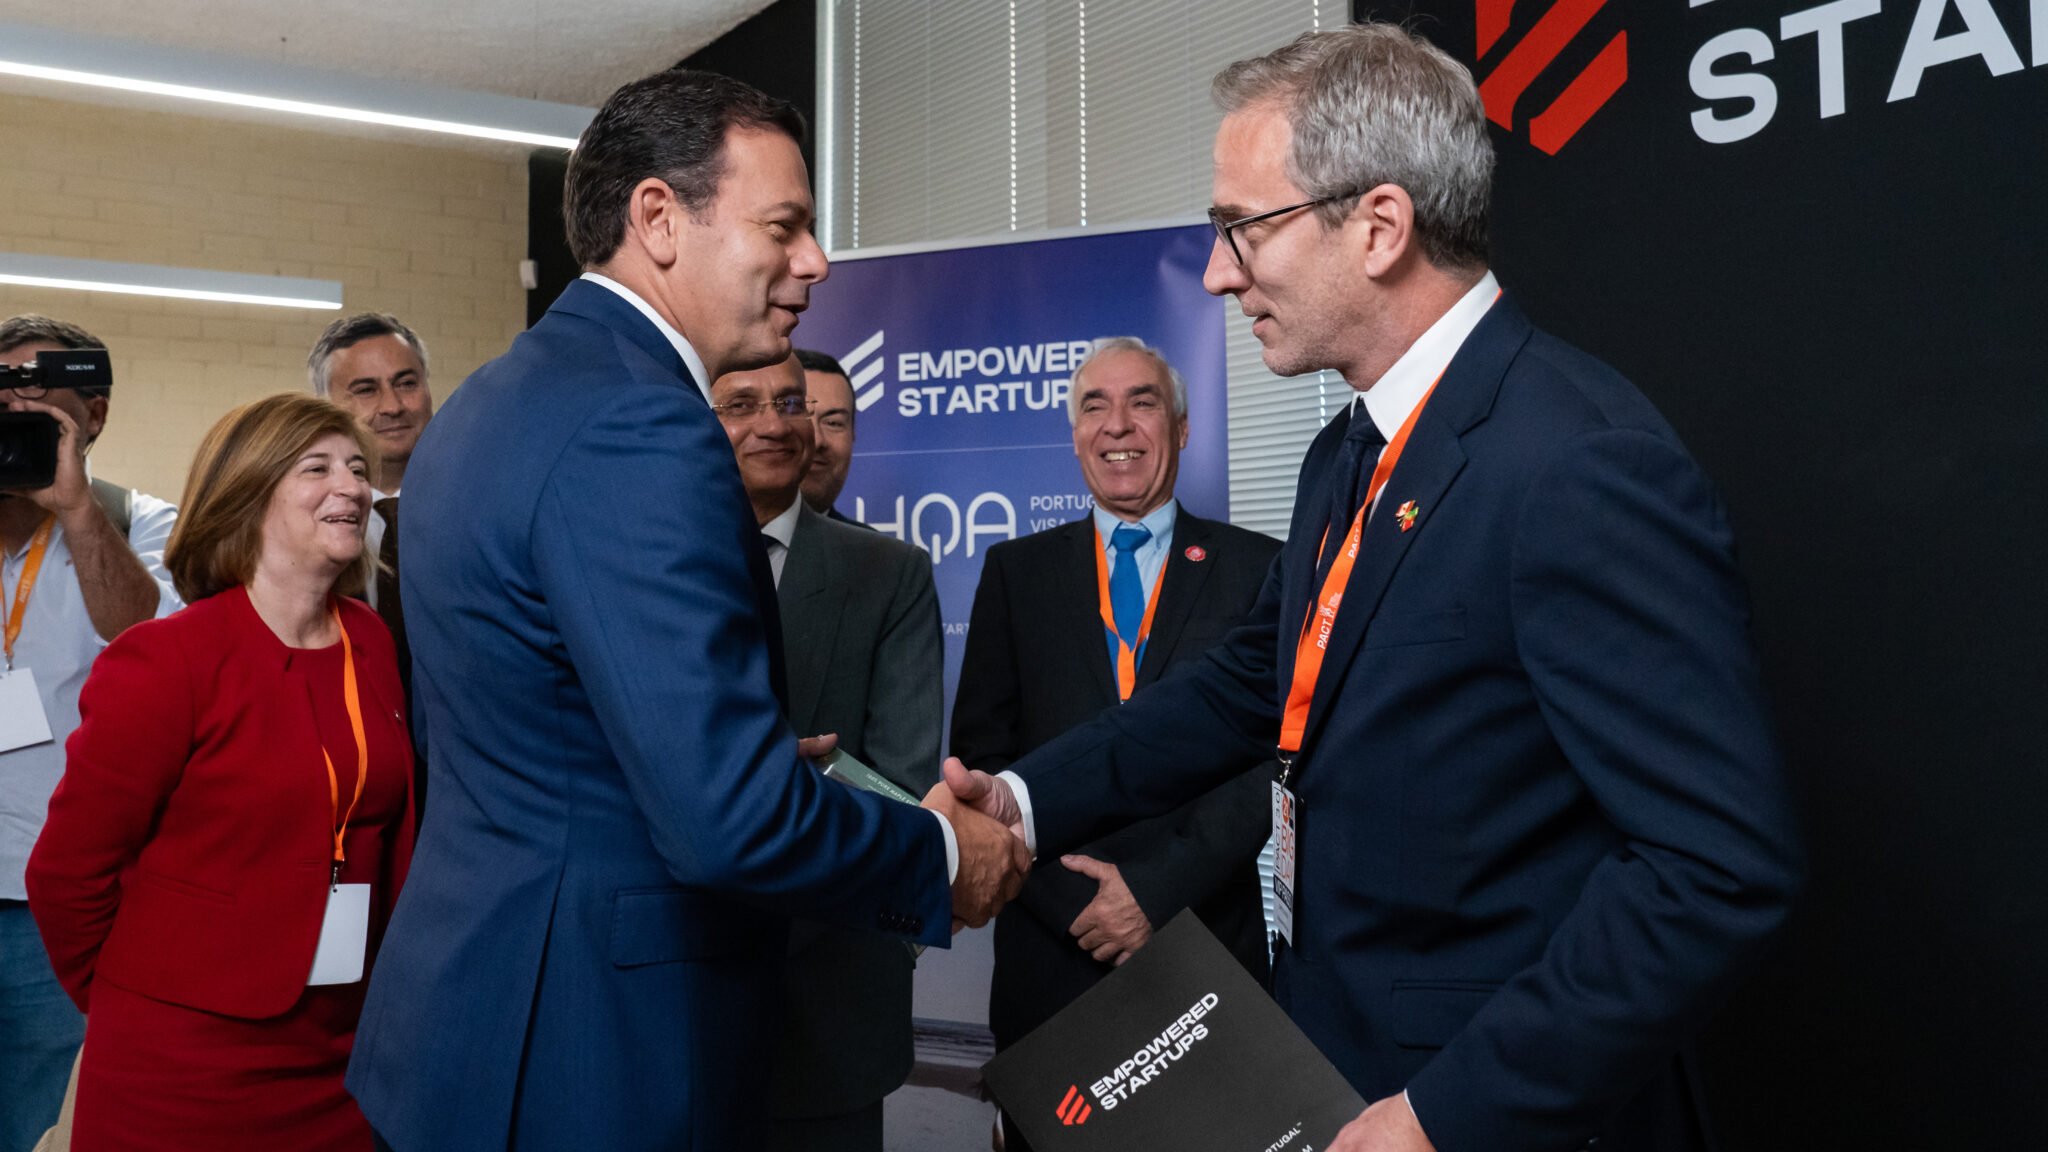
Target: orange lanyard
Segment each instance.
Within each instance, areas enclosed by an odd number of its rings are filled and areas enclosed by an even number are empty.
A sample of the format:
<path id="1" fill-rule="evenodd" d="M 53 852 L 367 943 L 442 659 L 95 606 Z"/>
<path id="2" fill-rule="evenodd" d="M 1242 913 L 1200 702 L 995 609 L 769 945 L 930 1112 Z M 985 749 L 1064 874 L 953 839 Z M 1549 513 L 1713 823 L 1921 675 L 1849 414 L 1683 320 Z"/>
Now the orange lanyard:
<path id="1" fill-rule="evenodd" d="M 1164 564 L 1155 583 L 1142 618 L 1139 636 L 1135 648 L 1117 632 L 1109 588 L 1110 576 L 1105 547 L 1098 526 L 1094 531 L 1100 618 L 1109 634 L 1117 640 L 1117 682 L 1120 701 L 1127 701 L 1134 691 L 1138 657 L 1149 638 L 1164 581 Z"/>
<path id="2" fill-rule="evenodd" d="M 1362 507 L 1352 520 L 1341 549 L 1326 576 L 1316 602 L 1302 628 L 1278 746 L 1287 757 L 1299 752 L 1305 735 L 1308 714 L 1342 596 L 1360 550 L 1364 526 L 1378 496 L 1390 478 L 1423 409 L 1441 377 L 1440 373 L 1383 451 L 1371 477 Z M 1370 413 L 1360 412 L 1354 416 L 1370 419 Z M 1326 528 L 1322 547 L 1327 547 L 1328 533 Z"/>
<path id="3" fill-rule="evenodd" d="M 12 608 L 7 617 L 4 630 L 4 652 L 8 671 L 12 671 L 14 650 L 25 621 L 25 612 L 47 551 L 55 523 L 55 515 L 45 517 L 34 533 L 18 580 Z"/>
<path id="4" fill-rule="evenodd" d="M 344 841 L 349 821 L 363 793 L 367 775 L 368 757 L 367 743 L 350 638 L 336 608 L 333 613 L 334 622 L 340 631 L 344 657 L 344 699 L 357 749 L 357 771 L 353 797 L 346 813 L 340 810 L 338 778 L 333 762 L 322 741 L 322 752 L 330 785 L 330 798 L 334 830 L 332 883 L 337 884 L 342 866 L 346 859 Z"/>

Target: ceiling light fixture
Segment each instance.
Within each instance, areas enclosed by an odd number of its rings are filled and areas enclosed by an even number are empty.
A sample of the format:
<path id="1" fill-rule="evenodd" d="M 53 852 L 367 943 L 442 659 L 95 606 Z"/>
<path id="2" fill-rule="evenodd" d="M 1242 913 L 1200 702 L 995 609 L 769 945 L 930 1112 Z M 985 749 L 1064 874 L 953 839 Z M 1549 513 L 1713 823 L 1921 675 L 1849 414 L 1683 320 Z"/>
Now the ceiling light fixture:
<path id="1" fill-rule="evenodd" d="M 102 292 L 215 302 L 327 310 L 342 308 L 342 285 L 336 281 L 318 280 L 24 254 L 0 253 L 0 284 Z"/>
<path id="2" fill-rule="evenodd" d="M 371 125 L 433 132 L 529 146 L 572 150 L 594 111 L 576 106 L 340 73 L 0 22 L 0 75 Z"/>
<path id="3" fill-rule="evenodd" d="M 573 150 L 578 139 L 501 128 L 250 94 L 41 66 L 14 61 L 0 60 L 0 74 L 47 80 L 362 123 L 438 132 L 505 142 Z"/>

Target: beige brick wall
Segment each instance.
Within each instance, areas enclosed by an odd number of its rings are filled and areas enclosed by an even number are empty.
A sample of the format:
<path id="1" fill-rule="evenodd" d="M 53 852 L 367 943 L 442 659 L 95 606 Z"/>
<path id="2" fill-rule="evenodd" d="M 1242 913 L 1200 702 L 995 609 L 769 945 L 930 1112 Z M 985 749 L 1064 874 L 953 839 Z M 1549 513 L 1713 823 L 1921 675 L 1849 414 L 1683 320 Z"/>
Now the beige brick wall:
<path id="1" fill-rule="evenodd" d="M 526 299 L 516 269 L 526 254 L 527 184 L 525 160 L 517 153 L 361 138 L 317 131 L 0 94 L 0 139 L 7 141 L 7 163 L 0 166 L 0 250 L 341 281 L 345 311 L 388 310 L 414 327 L 428 344 L 437 401 L 477 366 L 500 353 L 524 326 Z M 342 313 L 0 286 L 0 316 L 36 310 L 81 324 L 108 343 L 116 377 L 109 428 L 93 452 L 94 473 L 176 501 L 199 438 L 227 409 L 262 395 L 305 386 L 304 357 L 322 327 Z"/>

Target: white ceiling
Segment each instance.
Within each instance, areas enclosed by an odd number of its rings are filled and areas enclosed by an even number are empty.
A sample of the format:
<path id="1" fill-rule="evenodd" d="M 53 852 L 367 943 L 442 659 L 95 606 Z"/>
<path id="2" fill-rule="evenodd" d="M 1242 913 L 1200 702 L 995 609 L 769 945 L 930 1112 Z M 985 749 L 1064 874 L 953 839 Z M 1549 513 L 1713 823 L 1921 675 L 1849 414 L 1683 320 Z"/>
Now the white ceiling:
<path id="1" fill-rule="evenodd" d="M 769 0 L 63 0 L 0 0 L 0 19 L 67 31 L 385 79 L 593 107 L 628 80 L 674 64 L 768 5 Z"/>

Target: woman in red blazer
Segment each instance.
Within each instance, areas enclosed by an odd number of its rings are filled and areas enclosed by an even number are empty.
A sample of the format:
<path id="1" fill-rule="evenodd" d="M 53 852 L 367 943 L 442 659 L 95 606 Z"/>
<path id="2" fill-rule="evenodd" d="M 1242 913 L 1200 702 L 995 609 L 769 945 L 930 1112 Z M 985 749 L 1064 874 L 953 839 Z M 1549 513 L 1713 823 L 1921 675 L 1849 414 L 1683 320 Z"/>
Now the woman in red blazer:
<path id="1" fill-rule="evenodd" d="M 126 630 L 99 658 L 80 696 L 81 723 L 67 744 L 68 763 L 26 873 L 31 908 L 59 979 L 87 1017 L 72 1142 L 77 1152 L 123 1149 L 369 1150 L 372 1134 L 342 1084 L 371 959 L 405 875 L 412 842 L 411 756 L 391 638 L 375 613 L 355 599 L 374 563 L 363 543 L 375 449 L 352 417 L 323 399 L 280 394 L 233 411 L 209 433 L 196 458 L 165 561 L 188 608 Z"/>

